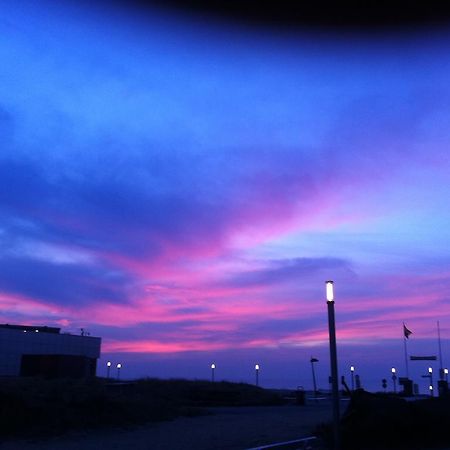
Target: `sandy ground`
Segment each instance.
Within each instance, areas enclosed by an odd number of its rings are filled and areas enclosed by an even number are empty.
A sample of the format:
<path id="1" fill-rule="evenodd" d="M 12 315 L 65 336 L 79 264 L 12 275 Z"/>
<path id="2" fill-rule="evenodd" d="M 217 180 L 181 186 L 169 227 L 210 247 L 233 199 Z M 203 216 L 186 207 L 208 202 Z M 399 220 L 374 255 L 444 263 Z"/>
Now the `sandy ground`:
<path id="1" fill-rule="evenodd" d="M 213 408 L 210 415 L 187 418 L 179 418 L 170 422 L 163 422 L 126 430 L 109 430 L 73 433 L 68 435 L 47 440 L 19 440 L 3 442 L 0 446 L 1 450 L 105 450 L 123 449 L 144 450 L 242 450 L 261 445 L 296 439 L 311 435 L 316 425 L 331 419 L 331 404 L 319 402 L 300 406 L 295 405 L 270 407 Z"/>

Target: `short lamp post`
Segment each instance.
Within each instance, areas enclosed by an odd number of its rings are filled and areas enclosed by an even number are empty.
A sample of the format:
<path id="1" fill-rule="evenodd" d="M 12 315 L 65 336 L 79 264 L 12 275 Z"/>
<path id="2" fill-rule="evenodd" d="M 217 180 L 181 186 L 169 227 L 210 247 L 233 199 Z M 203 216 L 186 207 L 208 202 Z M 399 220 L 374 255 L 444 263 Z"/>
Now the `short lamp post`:
<path id="1" fill-rule="evenodd" d="M 211 366 L 211 381 L 214 382 L 215 380 L 215 371 L 216 367 L 215 363 L 212 363 Z"/>
<path id="2" fill-rule="evenodd" d="M 394 393 L 397 393 L 397 381 L 396 368 L 392 367 L 391 371 L 392 375 L 393 384 L 394 388 Z"/>
<path id="3" fill-rule="evenodd" d="M 314 364 L 318 362 L 318 359 L 311 356 L 310 362 L 311 364 L 312 373 L 313 383 L 314 395 L 317 396 L 317 392 L 318 393 L 316 380 L 315 369 Z"/>
<path id="4" fill-rule="evenodd" d="M 350 367 L 351 375 L 351 386 L 353 392 L 355 388 L 354 379 L 354 375 L 355 367 L 353 366 Z"/>
<path id="5" fill-rule="evenodd" d="M 445 380 L 448 384 L 448 379 L 449 369 L 447 368 L 444 369 Z"/>
<path id="6" fill-rule="evenodd" d="M 334 288 L 333 281 L 326 281 L 326 294 L 328 314 L 329 341 L 330 353 L 331 379 L 332 384 L 333 426 L 334 449 L 338 450 L 340 446 L 339 425 L 340 414 L 339 413 L 339 396 L 338 373 L 337 356 L 336 337 L 335 322 L 334 299 Z"/>
<path id="7" fill-rule="evenodd" d="M 117 367 L 117 378 L 119 381 L 120 377 L 120 371 L 122 367 L 122 364 L 120 363 L 118 363 L 116 367 Z"/>
<path id="8" fill-rule="evenodd" d="M 256 364 L 255 367 L 255 382 L 257 383 L 255 383 L 258 388 L 259 385 L 259 372 L 260 368 L 259 364 Z"/>
<path id="9" fill-rule="evenodd" d="M 429 367 L 428 370 L 429 376 L 430 382 L 429 380 L 430 385 L 429 386 L 430 396 L 434 396 L 433 385 L 433 371 L 432 367 Z"/>
<path id="10" fill-rule="evenodd" d="M 107 379 L 111 378 L 110 377 L 110 371 L 111 365 L 111 361 L 107 361 Z"/>

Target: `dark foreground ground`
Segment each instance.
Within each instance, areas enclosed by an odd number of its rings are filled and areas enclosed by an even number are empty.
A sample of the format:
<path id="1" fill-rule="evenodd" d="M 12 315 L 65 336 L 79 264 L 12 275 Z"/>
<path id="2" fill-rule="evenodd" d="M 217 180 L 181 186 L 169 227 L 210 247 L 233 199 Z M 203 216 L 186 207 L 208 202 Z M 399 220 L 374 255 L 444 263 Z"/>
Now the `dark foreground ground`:
<path id="1" fill-rule="evenodd" d="M 318 424 L 328 421 L 332 416 L 329 402 L 312 402 L 303 406 L 292 405 L 272 406 L 208 408 L 209 415 L 193 417 L 181 417 L 168 422 L 160 422 L 128 429 L 117 429 L 74 432 L 64 436 L 37 440 L 19 439 L 7 441 L 0 445 L 1 450 L 110 450 L 116 449 L 151 450 L 242 450 L 265 444 L 296 439 L 310 435 Z"/>
<path id="2" fill-rule="evenodd" d="M 43 449 L 56 450 L 123 449 L 174 450 L 245 449 L 282 441 L 298 439 L 312 434 L 316 426 L 330 420 L 330 404 L 328 399 L 310 401 L 305 405 L 296 404 L 296 392 L 261 389 L 253 385 L 223 382 L 145 379 L 119 383 L 103 379 L 81 380 L 56 380 L 17 378 L 0 380 L 0 450 L 22 450 Z"/>
<path id="3" fill-rule="evenodd" d="M 295 404 L 300 392 L 267 390 L 241 383 L 149 379 L 123 383 L 113 383 L 100 379 L 88 381 L 17 379 L 0 381 L 0 450 L 89 450 L 108 449 L 161 450 L 243 450 L 317 434 L 323 443 L 331 444 L 331 407 L 330 398 L 308 399 L 305 405 Z M 372 394 L 358 389 L 341 401 L 341 450 L 413 450 L 450 449 L 450 394 L 437 398 L 403 398 L 398 395 L 386 393 Z"/>

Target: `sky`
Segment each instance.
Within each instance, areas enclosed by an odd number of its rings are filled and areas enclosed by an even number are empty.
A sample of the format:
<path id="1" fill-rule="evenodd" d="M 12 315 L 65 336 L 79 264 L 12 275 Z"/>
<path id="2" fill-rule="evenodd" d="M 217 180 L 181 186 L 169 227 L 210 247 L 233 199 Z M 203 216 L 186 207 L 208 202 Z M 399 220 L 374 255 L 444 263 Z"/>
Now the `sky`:
<path id="1" fill-rule="evenodd" d="M 339 372 L 349 377 L 349 365 L 355 365 L 365 387 L 378 390 L 393 366 L 405 372 L 402 322 L 413 332 L 407 344 L 410 354 L 437 354 L 436 321 L 440 321 L 444 365 L 450 365 L 450 209 L 450 157 L 450 33 L 445 26 L 409 26 L 404 29 L 366 30 L 298 26 L 285 29 L 247 23 L 160 6 L 136 8 L 67 1 L 2 0 L 0 19 L 0 307 L 0 323 L 58 326 L 65 332 L 79 333 L 82 328 L 103 339 L 97 374 L 106 374 L 106 361 L 121 362 L 125 379 L 145 376 L 210 378 L 210 363 L 216 363 L 216 379 L 254 382 L 254 363 L 261 364 L 260 381 L 264 387 L 312 387 L 309 357 L 316 356 L 319 387 L 328 388 L 329 359 L 325 280 L 334 279 Z M 428 365 L 412 362 L 409 369 L 420 385 Z"/>

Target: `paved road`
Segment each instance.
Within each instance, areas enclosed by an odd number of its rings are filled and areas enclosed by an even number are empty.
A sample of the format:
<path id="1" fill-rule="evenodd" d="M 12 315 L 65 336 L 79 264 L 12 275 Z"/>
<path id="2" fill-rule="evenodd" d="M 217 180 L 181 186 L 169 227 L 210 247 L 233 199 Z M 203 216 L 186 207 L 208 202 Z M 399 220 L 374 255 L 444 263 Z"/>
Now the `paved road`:
<path id="1" fill-rule="evenodd" d="M 211 415 L 188 418 L 180 418 L 173 421 L 154 424 L 129 430 L 116 430 L 75 433 L 66 436 L 43 441 L 12 441 L 1 444 L 0 450 L 117 450 L 122 449 L 145 450 L 240 450 L 270 443 L 295 439 L 310 435 L 317 424 L 330 420 L 331 416 L 330 404 L 319 402 L 301 406 L 291 405 L 287 406 L 271 407 L 212 408 Z"/>

